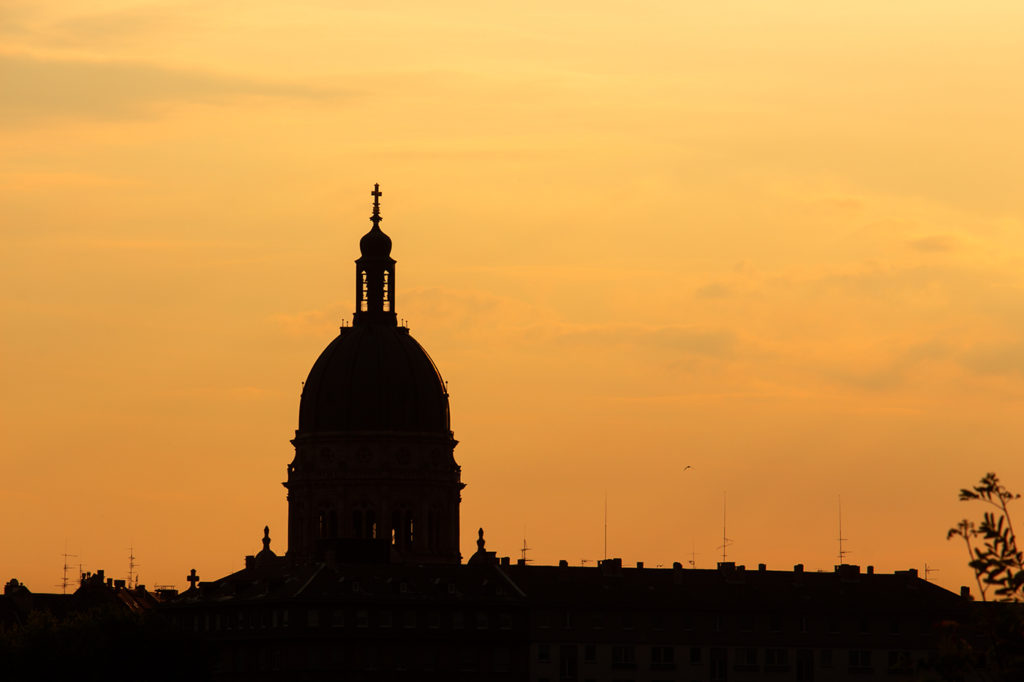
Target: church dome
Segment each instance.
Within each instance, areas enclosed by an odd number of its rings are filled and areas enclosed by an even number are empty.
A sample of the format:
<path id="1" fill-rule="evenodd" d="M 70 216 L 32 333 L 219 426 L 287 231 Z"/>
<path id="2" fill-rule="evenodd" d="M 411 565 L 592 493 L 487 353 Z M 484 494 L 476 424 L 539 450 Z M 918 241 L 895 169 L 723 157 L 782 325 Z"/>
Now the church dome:
<path id="1" fill-rule="evenodd" d="M 303 387 L 299 412 L 299 435 L 319 432 L 386 431 L 431 433 L 450 435 L 448 394 L 440 373 L 426 352 L 404 327 L 367 324 L 344 328 L 316 360 Z"/>
<path id="2" fill-rule="evenodd" d="M 389 236 L 382 231 L 376 223 L 375 223 L 370 231 L 361 238 L 360 243 L 360 247 L 361 255 L 365 258 L 389 258 L 391 253 L 392 246 L 392 242 Z"/>

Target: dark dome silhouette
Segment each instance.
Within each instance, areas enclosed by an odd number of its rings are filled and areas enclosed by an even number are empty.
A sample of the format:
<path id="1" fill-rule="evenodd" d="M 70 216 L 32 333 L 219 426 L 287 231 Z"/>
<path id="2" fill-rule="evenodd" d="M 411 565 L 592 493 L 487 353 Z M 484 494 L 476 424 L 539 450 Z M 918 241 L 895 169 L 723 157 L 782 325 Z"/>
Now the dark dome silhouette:
<path id="1" fill-rule="evenodd" d="M 299 412 L 299 433 L 330 431 L 393 431 L 450 434 L 448 398 L 443 380 L 430 357 L 405 328 L 382 325 L 362 325 L 342 328 L 341 333 L 321 354 L 313 366 L 303 387 Z"/>
<path id="2" fill-rule="evenodd" d="M 379 184 L 374 184 L 372 229 L 360 239 L 361 256 L 356 262 L 356 309 L 351 327 L 342 327 L 339 335 L 321 354 L 314 364 L 304 385 L 300 402 L 298 433 L 369 431 L 387 431 L 441 434 L 450 437 L 449 408 L 446 387 L 434 363 L 405 327 L 398 326 L 395 311 L 395 261 L 390 257 L 392 241 L 380 228 Z"/>
<path id="3" fill-rule="evenodd" d="M 386 258 L 390 257 L 392 246 L 392 241 L 375 223 L 372 229 L 360 239 L 360 250 L 363 257 L 376 258 Z"/>

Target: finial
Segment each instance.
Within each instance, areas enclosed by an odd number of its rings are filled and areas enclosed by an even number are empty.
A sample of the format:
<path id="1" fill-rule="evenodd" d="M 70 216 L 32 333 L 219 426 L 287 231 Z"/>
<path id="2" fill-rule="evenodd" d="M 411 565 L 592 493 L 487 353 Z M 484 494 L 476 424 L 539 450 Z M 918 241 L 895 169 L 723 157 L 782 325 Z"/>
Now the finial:
<path id="1" fill-rule="evenodd" d="M 374 183 L 374 190 L 370 193 L 374 197 L 373 210 L 373 215 L 371 216 L 371 220 L 376 228 L 382 219 L 380 213 L 379 198 L 383 195 L 379 190 L 379 183 Z"/>
<path id="2" fill-rule="evenodd" d="M 478 551 L 480 552 L 484 552 L 485 543 L 484 536 L 484 532 L 483 528 L 479 528 L 478 533 L 478 537 L 477 541 Z"/>
<path id="3" fill-rule="evenodd" d="M 262 540 L 264 551 L 270 551 L 270 546 L 271 540 L 269 534 L 269 526 L 265 526 L 264 532 L 264 536 Z"/>

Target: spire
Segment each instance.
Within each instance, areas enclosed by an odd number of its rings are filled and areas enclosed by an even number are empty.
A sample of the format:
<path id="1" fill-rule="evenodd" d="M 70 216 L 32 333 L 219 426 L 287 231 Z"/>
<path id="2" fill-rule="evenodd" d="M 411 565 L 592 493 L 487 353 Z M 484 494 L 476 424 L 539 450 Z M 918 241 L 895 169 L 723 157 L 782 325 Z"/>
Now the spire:
<path id="1" fill-rule="evenodd" d="M 374 228 L 379 228 L 379 223 L 382 219 L 380 212 L 379 198 L 383 195 L 379 190 L 379 183 L 374 183 L 374 190 L 370 193 L 374 197 L 373 208 L 373 213 L 370 219 L 372 221 Z"/>
<path id="2" fill-rule="evenodd" d="M 379 188 L 379 183 L 375 183 L 371 196 L 373 196 L 373 212 L 371 216 L 372 229 L 360 239 L 360 248 L 363 258 L 380 258 L 389 259 L 392 246 L 391 239 L 380 229 L 379 224 L 382 220 L 379 198 L 383 195 Z"/>
<path id="3" fill-rule="evenodd" d="M 356 309 L 353 319 L 353 326 L 359 326 L 364 323 L 385 324 L 397 327 L 397 321 L 394 304 L 395 282 L 395 261 L 390 257 L 392 245 L 391 239 L 380 229 L 379 224 L 381 220 L 379 199 L 383 195 L 379 188 L 379 183 L 375 183 L 371 195 L 373 199 L 372 228 L 360 240 L 361 257 L 356 261 Z"/>
<path id="4" fill-rule="evenodd" d="M 496 552 L 487 551 L 485 548 L 484 531 L 482 527 L 478 529 L 477 550 L 468 560 L 468 564 L 473 565 L 494 565 L 499 563 L 496 557 Z"/>

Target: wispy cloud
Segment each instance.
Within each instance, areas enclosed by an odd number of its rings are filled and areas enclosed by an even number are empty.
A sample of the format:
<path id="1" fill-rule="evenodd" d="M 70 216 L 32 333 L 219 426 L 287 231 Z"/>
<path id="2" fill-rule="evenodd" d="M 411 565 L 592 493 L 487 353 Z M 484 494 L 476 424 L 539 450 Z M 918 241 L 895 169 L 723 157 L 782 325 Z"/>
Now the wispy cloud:
<path id="1" fill-rule="evenodd" d="M 46 34 L 55 42 L 72 45 L 91 44 L 110 44 L 114 42 L 139 42 L 151 39 L 155 36 L 194 31 L 203 27 L 201 5 L 187 7 L 164 5 L 148 5 L 144 6 L 121 8 L 115 11 L 104 11 L 72 16 L 55 22 L 46 27 Z"/>
<path id="2" fill-rule="evenodd" d="M 353 96 L 353 92 L 313 87 L 298 83 L 263 81 L 237 76 L 163 67 L 145 63 L 120 61 L 48 60 L 24 55 L 0 54 L 0 70 L 3 74 L 3 87 L 0 93 L 0 122 L 29 124 L 46 120 L 73 118 L 112 120 L 156 116 L 170 104 L 186 102 L 227 103 L 237 98 L 252 97 L 324 101 Z"/>
<path id="3" fill-rule="evenodd" d="M 951 235 L 931 235 L 910 240 L 907 244 L 914 250 L 927 253 L 946 252 L 954 250 L 957 244 L 956 240 Z"/>
<path id="4" fill-rule="evenodd" d="M 1018 340 L 1000 343 L 990 343 L 980 344 L 962 354 L 961 360 L 966 367 L 981 374 L 990 375 L 1024 375 L 1024 340 Z"/>
<path id="5" fill-rule="evenodd" d="M 553 330 L 557 341 L 572 345 L 604 348 L 615 345 L 627 345 L 641 350 L 691 354 L 719 358 L 725 358 L 735 354 L 738 344 L 737 336 L 731 330 L 677 325 L 666 325 L 654 326 L 619 324 L 602 325 L 582 325 L 576 326 L 564 325 Z"/>
<path id="6" fill-rule="evenodd" d="M 697 288 L 695 292 L 696 297 L 708 299 L 731 297 L 735 292 L 735 288 L 729 284 L 721 282 L 712 282 Z"/>

